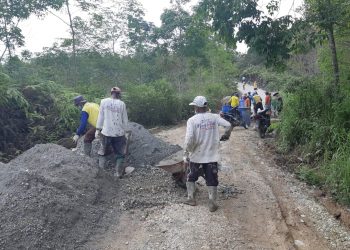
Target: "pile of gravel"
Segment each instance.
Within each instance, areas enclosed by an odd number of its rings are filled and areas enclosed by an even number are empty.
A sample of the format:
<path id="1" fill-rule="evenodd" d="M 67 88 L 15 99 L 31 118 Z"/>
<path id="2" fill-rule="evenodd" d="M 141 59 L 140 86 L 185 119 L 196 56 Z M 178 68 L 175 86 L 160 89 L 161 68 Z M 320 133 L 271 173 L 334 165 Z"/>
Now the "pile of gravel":
<path id="1" fill-rule="evenodd" d="M 136 169 L 131 176 L 122 180 L 123 183 L 120 187 L 120 193 L 121 193 L 119 206 L 121 210 L 127 210 L 149 208 L 158 206 L 162 206 L 167 204 L 181 201 L 186 193 L 186 190 L 178 186 L 172 178 L 170 173 L 155 167 L 145 166 L 147 167 Z"/>
<path id="2" fill-rule="evenodd" d="M 40 144 L 30 149 L 7 164 L 0 164 L 0 249 L 71 249 L 83 247 L 91 236 L 101 229 L 107 227 L 111 222 L 108 215 L 111 209 L 116 210 L 118 215 L 123 210 L 160 206 L 178 199 L 184 195 L 184 190 L 175 188 L 175 184 L 171 179 L 171 174 L 151 166 L 166 157 L 178 151 L 180 147 L 169 144 L 157 138 L 139 124 L 131 123 L 132 135 L 132 142 L 130 146 L 130 163 L 135 166 L 144 166 L 137 169 L 123 180 L 116 180 L 110 172 L 98 169 L 97 159 L 98 141 L 94 141 L 94 150 L 92 159 L 82 154 L 82 140 L 80 140 L 77 153 L 55 144 Z"/>
<path id="3" fill-rule="evenodd" d="M 182 148 L 178 145 L 171 145 L 156 137 L 141 125 L 137 123 L 131 122 L 129 124 L 131 131 L 131 142 L 129 148 L 129 154 L 128 161 L 130 165 L 138 167 L 139 166 L 155 165 L 156 164 L 163 159 L 174 153 L 178 152 Z M 93 140 L 93 147 L 92 158 L 97 158 L 98 157 L 97 153 L 100 146 L 99 140 Z M 78 152 L 83 154 L 83 139 L 80 139 L 78 145 Z"/>
<path id="4" fill-rule="evenodd" d="M 55 144 L 47 144 L 35 146 L 7 164 L 2 164 L 0 170 L 0 249 L 44 249 L 48 248 L 57 249 L 71 249 L 82 245 L 95 230 L 96 225 L 105 212 L 112 198 L 116 195 L 118 188 L 118 183 L 108 176 L 99 171 L 92 159 L 84 157 Z"/>

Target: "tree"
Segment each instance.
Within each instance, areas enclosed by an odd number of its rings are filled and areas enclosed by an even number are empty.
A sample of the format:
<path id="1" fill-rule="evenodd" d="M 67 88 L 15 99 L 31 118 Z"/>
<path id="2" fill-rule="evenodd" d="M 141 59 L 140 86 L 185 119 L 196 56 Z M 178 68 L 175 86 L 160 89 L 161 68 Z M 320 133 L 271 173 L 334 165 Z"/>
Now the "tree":
<path id="1" fill-rule="evenodd" d="M 349 11 L 349 2 L 346 0 L 305 0 L 305 20 L 313 25 L 326 35 L 331 53 L 331 57 L 333 70 L 334 83 L 337 89 L 339 84 L 340 79 L 339 64 L 337 54 L 337 48 L 335 38 L 335 28 L 340 26 L 345 26 L 350 20 L 347 11 Z"/>
<path id="2" fill-rule="evenodd" d="M 87 12 L 91 9 L 92 9 L 96 8 L 98 3 L 101 3 L 101 0 L 64 0 L 64 5 L 66 9 L 68 17 L 68 21 L 66 21 L 60 17 L 56 16 L 57 17 L 64 23 L 69 27 L 70 35 L 71 35 L 71 39 L 65 39 L 64 43 L 65 47 L 68 44 L 72 46 L 73 64 L 73 81 L 74 85 L 76 85 L 77 69 L 77 49 L 76 28 L 76 24 L 81 20 L 79 16 L 74 16 L 71 11 L 72 6 L 76 7 L 85 12 Z"/>
<path id="3" fill-rule="evenodd" d="M 160 42 L 163 48 L 169 51 L 178 51 L 184 48 L 185 43 L 184 39 L 185 39 L 186 32 L 191 22 L 191 15 L 180 6 L 175 6 L 177 8 L 167 9 L 162 13 L 161 18 L 162 24 L 160 28 L 156 29 L 156 37 Z"/>
<path id="4" fill-rule="evenodd" d="M 259 10 L 258 0 L 203 0 L 199 6 L 198 11 L 206 13 L 212 24 L 212 29 L 230 46 L 235 48 L 237 42 L 245 42 L 250 48 L 254 50 L 260 55 L 264 56 L 267 66 L 284 66 L 284 60 L 289 58 L 290 51 L 290 44 L 292 40 L 292 20 L 291 16 L 283 16 L 279 18 L 274 18 L 270 17 L 279 9 L 279 1 L 275 0 L 271 0 L 267 6 L 269 16 Z"/>
<path id="5" fill-rule="evenodd" d="M 24 46 L 24 38 L 21 29 L 17 26 L 21 21 L 28 18 L 32 14 L 38 15 L 42 15 L 51 8 L 57 10 L 61 8 L 64 0 L 18 0 L 14 1 L 6 0 L 2 0 L 0 3 L 0 41 L 4 44 L 5 48 L 4 52 L 0 55 L 0 62 L 7 52 L 9 57 L 12 57 L 16 46 Z"/>
<path id="6" fill-rule="evenodd" d="M 76 43 L 79 50 L 84 50 L 97 51 L 103 53 L 108 53 L 117 54 L 118 50 L 120 51 L 123 42 L 126 42 L 127 31 L 128 27 L 127 16 L 127 8 L 128 2 L 125 0 L 123 1 L 113 2 L 99 5 L 89 11 L 89 16 L 86 20 L 80 17 L 74 17 L 74 23 L 76 39 Z"/>
<path id="7" fill-rule="evenodd" d="M 152 43 L 153 33 L 155 28 L 154 24 L 149 22 L 145 21 L 144 16 L 145 14 L 142 5 L 136 0 L 129 0 L 128 5 L 126 10 L 127 14 L 128 28 L 128 40 L 129 53 L 136 53 L 141 52 L 148 49 L 152 47 Z"/>
<path id="8" fill-rule="evenodd" d="M 142 5 L 136 0 L 129 0 L 128 5 L 126 11 L 127 15 L 128 27 L 127 38 L 128 36 L 127 48 L 129 55 L 134 57 L 137 60 L 139 72 L 139 83 L 144 83 L 144 79 L 143 68 L 145 59 L 145 55 L 150 52 L 154 46 L 153 40 L 155 27 L 153 23 L 148 22 L 144 20 L 144 11 Z"/>

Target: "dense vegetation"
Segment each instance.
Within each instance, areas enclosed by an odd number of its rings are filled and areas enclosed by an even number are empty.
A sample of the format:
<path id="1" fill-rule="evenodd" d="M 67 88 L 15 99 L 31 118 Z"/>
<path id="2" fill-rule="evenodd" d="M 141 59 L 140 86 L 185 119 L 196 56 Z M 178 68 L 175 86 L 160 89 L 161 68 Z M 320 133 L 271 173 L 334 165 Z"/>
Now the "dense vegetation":
<path id="1" fill-rule="evenodd" d="M 202 94 L 208 96 L 212 111 L 219 107 L 221 97 L 230 94 L 235 88 L 233 81 L 239 74 L 234 62 L 238 56 L 233 50 L 229 49 L 214 36 L 209 27 L 199 22 L 196 14 L 191 14 L 182 7 L 181 3 L 174 3 L 171 9 L 166 10 L 162 16 L 162 27 L 156 27 L 143 19 L 143 10 L 137 1 L 117 1 L 118 7 L 111 12 L 110 8 L 90 2 L 76 1 L 68 1 L 71 5 L 76 5 L 88 14 L 88 18 L 84 20 L 77 16 L 72 18 L 74 37 L 65 40 L 60 44 L 56 44 L 40 53 L 34 55 L 29 51 L 23 51 L 20 55 L 14 54 L 14 48 L 22 44 L 5 38 L 11 34 L 4 32 L 0 38 L 4 38 L 6 57 L 2 57 L 0 90 L 1 102 L 1 115 L 0 124 L 2 128 L 0 149 L 1 153 L 0 158 L 5 161 L 37 143 L 57 140 L 63 137 L 72 136 L 79 122 L 79 111 L 72 105 L 72 100 L 75 95 L 82 94 L 90 101 L 99 102 L 101 98 L 106 97 L 111 86 L 119 86 L 123 91 L 123 99 L 127 105 L 130 119 L 149 127 L 153 126 L 173 124 L 187 118 L 193 112 L 188 105 L 195 95 Z M 117 18 L 119 23 L 113 23 Z M 6 8 L 0 11 L 6 12 Z M 111 34 L 111 28 L 115 33 Z"/>
<path id="2" fill-rule="evenodd" d="M 257 0 L 201 0 L 191 12 L 186 7 L 188 0 L 172 0 L 172 7 L 164 11 L 161 17 L 162 24 L 159 28 L 144 19 L 143 9 L 137 0 L 108 1 L 110 5 L 98 0 L 32 0 L 15 2 L 9 7 L 6 2 L 0 4 L 0 40 L 5 48 L 0 58 L 0 124 L 3 129 L 0 133 L 0 159 L 5 160 L 36 143 L 56 140 L 72 134 L 77 125 L 79 113 L 70 102 L 75 94 L 84 94 L 89 100 L 97 102 L 107 94 L 111 86 L 117 85 L 123 89 L 123 97 L 127 104 L 130 118 L 147 126 L 170 124 L 187 118 L 191 113 L 187 103 L 196 95 L 201 94 L 208 96 L 211 107 L 214 111 L 218 108 L 221 97 L 229 94 L 235 89 L 234 80 L 244 76 L 250 81 L 257 81 L 268 90 L 282 92 L 284 99 L 284 109 L 281 122 L 278 127 L 278 139 L 279 151 L 296 153 L 304 159 L 303 164 L 296 169 L 300 177 L 311 184 L 321 186 L 332 192 L 338 200 L 350 204 L 350 59 L 350 6 L 347 0 L 305 0 L 300 12 L 300 17 L 278 16 L 280 0 L 270 0 L 266 7 L 267 11 L 261 11 Z M 71 36 L 37 54 L 25 50 L 19 55 L 16 49 L 24 44 L 24 38 L 17 24 L 31 15 L 42 15 L 51 9 L 60 9 L 68 13 L 66 23 Z M 236 42 L 243 41 L 251 48 L 246 55 L 241 55 L 235 51 Z M 72 15 L 72 7 L 80 9 L 83 17 Z"/>

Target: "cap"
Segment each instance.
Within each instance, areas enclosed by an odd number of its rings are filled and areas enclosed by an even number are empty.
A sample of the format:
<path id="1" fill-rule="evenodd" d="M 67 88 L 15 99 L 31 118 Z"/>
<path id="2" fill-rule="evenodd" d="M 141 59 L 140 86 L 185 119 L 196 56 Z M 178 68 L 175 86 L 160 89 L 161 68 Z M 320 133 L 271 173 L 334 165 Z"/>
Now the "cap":
<path id="1" fill-rule="evenodd" d="M 193 106 L 202 107 L 207 107 L 207 99 L 203 96 L 196 96 L 193 101 L 193 103 L 192 101 L 189 105 Z"/>
<path id="2" fill-rule="evenodd" d="M 82 95 L 78 95 L 80 96 L 76 96 L 73 100 L 74 102 L 74 106 L 75 104 L 76 106 L 80 104 L 81 102 L 85 102 L 86 101 Z"/>
<path id="3" fill-rule="evenodd" d="M 112 89 L 111 87 L 111 94 L 113 92 L 117 93 L 121 93 L 121 89 L 117 87 L 113 87 Z"/>

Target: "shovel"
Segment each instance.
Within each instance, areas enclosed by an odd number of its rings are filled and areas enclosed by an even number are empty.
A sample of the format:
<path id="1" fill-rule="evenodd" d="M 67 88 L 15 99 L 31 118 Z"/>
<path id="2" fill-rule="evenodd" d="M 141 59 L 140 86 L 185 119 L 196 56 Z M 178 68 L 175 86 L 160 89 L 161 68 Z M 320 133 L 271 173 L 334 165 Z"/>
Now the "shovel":
<path id="1" fill-rule="evenodd" d="M 125 157 L 123 165 L 124 169 L 124 175 L 128 175 L 132 173 L 133 172 L 135 168 L 133 167 L 127 166 L 129 152 L 129 148 L 131 137 L 131 131 L 126 133 L 126 142 Z"/>

